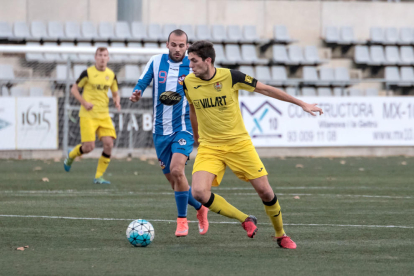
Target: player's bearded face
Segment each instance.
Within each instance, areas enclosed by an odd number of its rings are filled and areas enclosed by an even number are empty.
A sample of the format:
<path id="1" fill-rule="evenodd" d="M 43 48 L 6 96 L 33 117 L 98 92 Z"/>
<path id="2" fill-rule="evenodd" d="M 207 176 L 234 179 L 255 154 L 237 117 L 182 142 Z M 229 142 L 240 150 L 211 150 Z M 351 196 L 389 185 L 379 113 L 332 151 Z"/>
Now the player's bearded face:
<path id="1" fill-rule="evenodd" d="M 169 56 L 173 61 L 177 62 L 182 61 L 188 48 L 187 39 L 185 34 L 178 36 L 176 34 L 172 33 L 170 36 L 169 40 L 167 43 L 167 47 L 169 50 Z"/>
<path id="2" fill-rule="evenodd" d="M 104 70 L 107 66 L 107 64 L 109 60 L 109 55 L 108 51 L 101 51 L 97 53 L 96 53 L 95 57 L 96 65 L 97 66 L 99 70 Z"/>

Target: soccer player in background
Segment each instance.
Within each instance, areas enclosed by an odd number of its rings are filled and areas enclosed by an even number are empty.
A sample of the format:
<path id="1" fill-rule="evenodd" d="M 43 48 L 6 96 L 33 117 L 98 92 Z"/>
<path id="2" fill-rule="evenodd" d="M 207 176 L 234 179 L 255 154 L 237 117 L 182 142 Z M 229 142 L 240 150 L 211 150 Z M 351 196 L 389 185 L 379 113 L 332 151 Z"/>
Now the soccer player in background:
<path id="1" fill-rule="evenodd" d="M 208 209 L 193 198 L 185 173 L 185 166 L 193 147 L 194 142 L 192 129 L 189 116 L 189 106 L 184 94 L 183 85 L 184 78 L 190 73 L 189 62 L 188 58 L 185 54 L 188 48 L 188 37 L 184 31 L 177 29 L 170 33 L 166 46 L 169 50 L 169 54 L 162 54 L 153 56 L 147 64 L 135 87 L 130 100 L 135 103 L 140 100 L 142 93 L 153 79 L 153 109 L 154 119 L 153 136 L 154 144 L 161 168 L 175 193 L 175 198 L 178 212 L 177 225 L 175 236 L 180 237 L 188 235 L 187 208 L 188 203 L 197 210 L 197 218 L 199 222 L 199 233 L 203 235 L 208 231 L 209 224 L 207 218 Z"/>
<path id="2" fill-rule="evenodd" d="M 267 172 L 256 151 L 249 135 L 244 125 L 238 101 L 238 90 L 254 91 L 269 97 L 295 104 L 303 108 L 303 110 L 315 116 L 314 111 L 322 115 L 322 110 L 314 104 L 309 104 L 291 96 L 279 89 L 260 83 L 255 79 L 238 71 L 214 67 L 215 53 L 212 42 L 204 41 L 198 41 L 188 48 L 188 52 L 192 73 L 187 76 L 184 81 L 184 90 L 190 106 L 190 116 L 196 142 L 199 142 L 198 152 L 193 169 L 192 186 L 193 196 L 212 211 L 227 217 L 239 220 L 247 233 L 248 237 L 253 238 L 257 230 L 257 219 L 242 212 L 230 204 L 222 197 L 211 192 L 211 186 L 218 186 L 222 179 L 227 165 L 240 179 L 250 182 L 262 200 L 266 213 L 269 217 L 275 230 L 275 239 L 280 247 L 292 249 L 296 248 L 296 244 L 284 233 L 281 209 L 279 202 L 268 181 Z"/>
<path id="3" fill-rule="evenodd" d="M 103 144 L 103 150 L 102 155 L 99 159 L 94 181 L 97 184 L 110 184 L 110 182 L 104 179 L 103 175 L 108 167 L 113 146 L 113 140 L 116 139 L 116 132 L 109 114 L 108 103 L 109 105 L 108 89 L 111 89 L 115 107 L 120 111 L 120 97 L 118 93 L 118 85 L 116 77 L 113 71 L 106 66 L 109 60 L 109 54 L 107 48 L 103 47 L 99 47 L 96 51 L 95 56 L 95 65 L 82 72 L 76 82 L 71 89 L 71 94 L 81 103 L 81 108 L 79 113 L 80 121 L 81 143 L 75 147 L 69 152 L 68 156 L 64 161 L 64 169 L 69 172 L 73 162 L 76 157 L 90 152 L 95 148 L 96 133 Z M 83 88 L 83 95 L 79 93 L 79 88 Z"/>

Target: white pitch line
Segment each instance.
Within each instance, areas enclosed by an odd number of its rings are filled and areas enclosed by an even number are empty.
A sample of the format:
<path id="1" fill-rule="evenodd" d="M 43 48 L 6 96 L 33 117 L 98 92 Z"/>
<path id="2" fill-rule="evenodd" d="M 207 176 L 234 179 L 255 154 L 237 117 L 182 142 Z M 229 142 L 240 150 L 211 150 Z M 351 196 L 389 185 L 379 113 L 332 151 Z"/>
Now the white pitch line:
<path id="1" fill-rule="evenodd" d="M 55 216 L 48 216 L 26 215 L 0 215 L 0 217 L 19 218 L 37 218 L 56 219 L 79 220 L 87 220 L 110 221 L 132 221 L 136 219 L 114 218 L 95 218 L 77 217 Z M 335 224 L 304 224 L 286 223 L 283 225 L 294 226 L 319 226 L 342 227 L 349 227 L 372 228 L 391 228 L 410 229 L 414 229 L 414 226 L 387 225 L 357 225 Z M 151 222 L 167 222 L 171 223 L 171 222 L 175 223 L 177 221 L 174 220 L 150 219 L 145 219 Z M 241 224 L 238 222 L 230 222 L 222 221 L 218 222 L 210 221 L 209 224 Z M 257 223 L 260 225 L 272 225 L 269 223 Z M 187 221 L 193 223 L 198 223 L 198 221 Z"/>
<path id="2" fill-rule="evenodd" d="M 53 190 L 49 191 L 45 190 L 36 190 L 30 191 L 26 190 L 18 191 L 0 191 L 0 194 L 23 194 L 27 195 L 34 194 L 81 194 L 108 195 L 173 195 L 173 192 L 121 192 L 108 190 L 102 191 L 94 191 L 96 190 L 88 191 L 62 190 Z M 276 193 L 277 195 L 286 196 L 316 196 L 339 197 L 351 197 L 376 198 L 399 199 L 412 199 L 412 196 L 388 196 L 366 195 L 352 195 L 348 194 L 344 195 L 340 194 L 320 194 L 298 193 Z M 230 194 L 226 194 L 226 196 L 230 196 L 234 195 L 241 196 L 257 196 L 257 193 L 234 193 Z"/>

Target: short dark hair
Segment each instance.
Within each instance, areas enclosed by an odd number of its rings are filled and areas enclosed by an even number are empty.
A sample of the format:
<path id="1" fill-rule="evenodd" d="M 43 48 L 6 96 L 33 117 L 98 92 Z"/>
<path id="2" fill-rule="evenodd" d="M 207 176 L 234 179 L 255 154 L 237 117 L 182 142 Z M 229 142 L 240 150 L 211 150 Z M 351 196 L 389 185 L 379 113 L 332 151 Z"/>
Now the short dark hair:
<path id="1" fill-rule="evenodd" d="M 203 40 L 197 41 L 188 48 L 188 53 L 194 52 L 197 56 L 199 56 L 204 62 L 206 58 L 211 58 L 212 62 L 210 63 L 214 64 L 216 55 L 215 56 L 215 51 L 212 43 L 208 41 Z"/>
<path id="2" fill-rule="evenodd" d="M 107 48 L 105 47 L 99 47 L 96 49 L 95 56 L 100 52 L 107 51 L 109 52 Z"/>
<path id="3" fill-rule="evenodd" d="M 188 43 L 188 38 L 187 34 L 182 30 L 180 29 L 176 29 L 174 30 L 169 34 L 167 42 L 169 42 L 171 34 L 173 34 L 173 33 L 178 36 L 185 35 L 186 37 L 186 43 Z"/>

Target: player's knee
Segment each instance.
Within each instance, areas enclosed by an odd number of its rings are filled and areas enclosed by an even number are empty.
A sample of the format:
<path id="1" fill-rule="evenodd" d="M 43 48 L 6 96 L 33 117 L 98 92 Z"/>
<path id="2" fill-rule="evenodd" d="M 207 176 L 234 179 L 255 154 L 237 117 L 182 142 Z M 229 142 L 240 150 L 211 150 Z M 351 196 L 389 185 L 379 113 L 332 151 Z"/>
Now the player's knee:
<path id="1" fill-rule="evenodd" d="M 257 192 L 259 196 L 262 200 L 262 201 L 267 202 L 271 201 L 274 197 L 274 193 L 273 191 L 263 190 L 258 190 Z"/>
<path id="2" fill-rule="evenodd" d="M 113 147 L 113 142 L 112 140 L 110 141 L 106 141 L 103 145 L 104 149 L 107 150 L 111 150 Z"/>
<path id="3" fill-rule="evenodd" d="M 82 149 L 83 153 L 87 153 L 91 152 L 94 148 L 95 147 L 94 143 L 86 143 L 82 145 Z"/>
<path id="4" fill-rule="evenodd" d="M 192 195 L 195 199 L 201 203 L 207 203 L 211 194 L 212 193 L 207 192 L 203 189 L 201 189 L 193 185 L 191 189 Z"/>
<path id="5" fill-rule="evenodd" d="M 177 167 L 171 167 L 170 170 L 171 176 L 172 176 L 174 180 L 181 179 L 183 176 L 184 178 L 184 172 L 181 168 Z"/>

